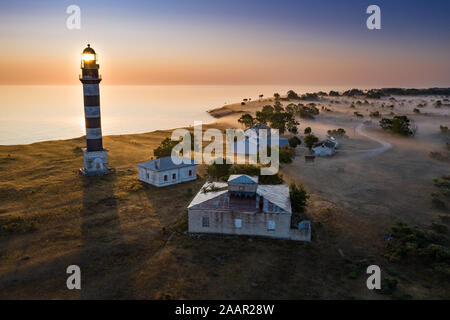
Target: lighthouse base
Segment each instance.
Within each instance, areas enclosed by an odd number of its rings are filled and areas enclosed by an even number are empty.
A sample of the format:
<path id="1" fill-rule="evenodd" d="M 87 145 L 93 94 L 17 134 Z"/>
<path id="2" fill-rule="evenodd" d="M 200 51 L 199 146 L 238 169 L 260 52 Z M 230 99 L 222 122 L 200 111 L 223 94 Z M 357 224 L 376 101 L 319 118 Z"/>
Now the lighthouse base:
<path id="1" fill-rule="evenodd" d="M 85 148 L 83 148 L 84 158 L 84 168 L 80 169 L 80 172 L 84 175 L 88 176 L 99 175 L 103 175 L 109 173 L 111 169 L 108 164 L 107 154 L 108 150 L 104 149 L 100 151 L 89 151 Z"/>

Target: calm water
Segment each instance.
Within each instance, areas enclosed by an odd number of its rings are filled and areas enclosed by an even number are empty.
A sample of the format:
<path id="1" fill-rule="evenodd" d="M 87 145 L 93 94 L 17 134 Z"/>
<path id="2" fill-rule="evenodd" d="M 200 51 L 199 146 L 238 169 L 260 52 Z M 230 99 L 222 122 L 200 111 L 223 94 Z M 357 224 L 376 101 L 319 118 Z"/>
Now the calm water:
<path id="1" fill-rule="evenodd" d="M 147 132 L 162 129 L 174 128 L 193 124 L 196 119 L 205 123 L 214 120 L 205 112 L 210 109 L 221 106 L 226 103 L 238 102 L 245 98 L 257 99 L 259 94 L 271 97 L 275 91 L 283 94 L 290 89 L 300 92 L 323 90 L 327 90 L 331 88 L 323 88 L 287 86 L 100 86 L 103 135 Z M 75 86 L 0 86 L 0 145 L 26 144 L 40 141 L 72 138 L 84 135 L 84 118 L 82 85 Z"/>

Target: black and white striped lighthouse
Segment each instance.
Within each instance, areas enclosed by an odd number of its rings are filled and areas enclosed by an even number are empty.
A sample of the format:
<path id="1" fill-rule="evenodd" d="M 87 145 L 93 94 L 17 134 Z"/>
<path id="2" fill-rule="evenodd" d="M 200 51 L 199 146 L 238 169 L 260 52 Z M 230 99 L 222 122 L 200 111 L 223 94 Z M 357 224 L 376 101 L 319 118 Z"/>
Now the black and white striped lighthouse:
<path id="1" fill-rule="evenodd" d="M 83 149 L 84 155 L 84 168 L 81 170 L 84 175 L 100 175 L 108 173 L 107 149 L 103 149 L 101 123 L 99 84 L 102 78 L 99 74 L 99 66 L 97 63 L 97 56 L 95 51 L 89 45 L 83 50 L 81 62 L 82 75 L 80 75 L 80 80 L 83 84 L 84 102 L 84 107 L 86 134 L 86 148 Z"/>

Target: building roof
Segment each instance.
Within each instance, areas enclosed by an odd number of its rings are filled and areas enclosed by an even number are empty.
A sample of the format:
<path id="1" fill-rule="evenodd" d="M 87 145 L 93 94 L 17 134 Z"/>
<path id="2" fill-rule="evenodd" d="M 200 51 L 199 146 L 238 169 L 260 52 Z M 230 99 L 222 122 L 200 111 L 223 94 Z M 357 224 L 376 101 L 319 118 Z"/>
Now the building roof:
<path id="1" fill-rule="evenodd" d="M 284 184 L 280 184 L 278 185 L 258 185 L 257 192 L 260 196 L 262 196 L 269 201 L 286 211 L 292 213 L 290 198 L 289 186 Z"/>
<path id="2" fill-rule="evenodd" d="M 86 48 L 83 50 L 83 54 L 95 54 L 95 53 L 94 49 L 91 48 L 89 43 Z"/>
<path id="3" fill-rule="evenodd" d="M 251 176 L 243 174 L 233 174 L 229 176 L 228 182 L 240 183 L 257 184 L 258 182 L 258 176 Z"/>
<path id="4" fill-rule="evenodd" d="M 189 205 L 188 208 L 215 210 L 228 210 L 246 212 L 257 212 L 256 203 L 256 199 L 235 199 L 230 197 L 230 194 L 227 189 L 228 183 L 218 182 L 207 182 L 204 185 Z M 290 200 L 289 187 L 286 185 L 258 185 L 257 194 L 263 197 L 288 213 L 292 213 Z M 219 190 L 204 192 L 203 190 L 210 188 L 212 185 Z"/>
<path id="5" fill-rule="evenodd" d="M 164 171 L 181 168 L 185 167 L 196 166 L 194 160 L 186 158 L 182 158 L 183 162 L 179 164 L 176 164 L 173 162 L 171 157 L 162 157 L 164 158 L 154 159 L 156 160 L 151 160 L 137 164 L 138 167 L 140 167 L 148 169 L 154 171 Z"/>
<path id="6" fill-rule="evenodd" d="M 322 141 L 315 144 L 314 147 L 314 148 L 324 146 L 322 147 L 326 147 L 332 149 L 336 148 L 337 143 L 333 140 L 328 139 L 323 141 Z"/>
<path id="7" fill-rule="evenodd" d="M 229 192 L 226 188 L 227 188 L 228 184 L 223 182 L 206 182 L 191 202 L 188 207 L 189 208 L 204 203 L 209 200 L 216 198 Z M 222 190 L 220 190 L 214 191 L 204 192 L 202 191 L 211 187 L 214 187 Z"/>

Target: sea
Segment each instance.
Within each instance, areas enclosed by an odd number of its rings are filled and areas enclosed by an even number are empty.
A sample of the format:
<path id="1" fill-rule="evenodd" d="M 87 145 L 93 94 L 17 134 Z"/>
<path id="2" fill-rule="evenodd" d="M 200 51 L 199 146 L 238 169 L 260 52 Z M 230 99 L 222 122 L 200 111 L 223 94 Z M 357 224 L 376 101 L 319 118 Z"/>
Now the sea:
<path id="1" fill-rule="evenodd" d="M 163 129 L 168 129 L 193 125 L 194 121 L 210 122 L 214 120 L 206 111 L 228 104 L 241 101 L 245 98 L 255 100 L 262 94 L 266 97 L 271 97 L 276 92 L 284 94 L 291 89 L 298 93 L 313 92 L 321 90 L 328 91 L 337 88 L 294 86 L 259 85 L 193 86 L 116 86 L 100 85 L 101 118 L 103 135 L 112 135 L 148 132 Z M 0 86 L 0 145 L 28 144 L 42 141 L 75 138 L 85 135 L 84 118 L 83 93 L 81 84 L 70 86 Z"/>

